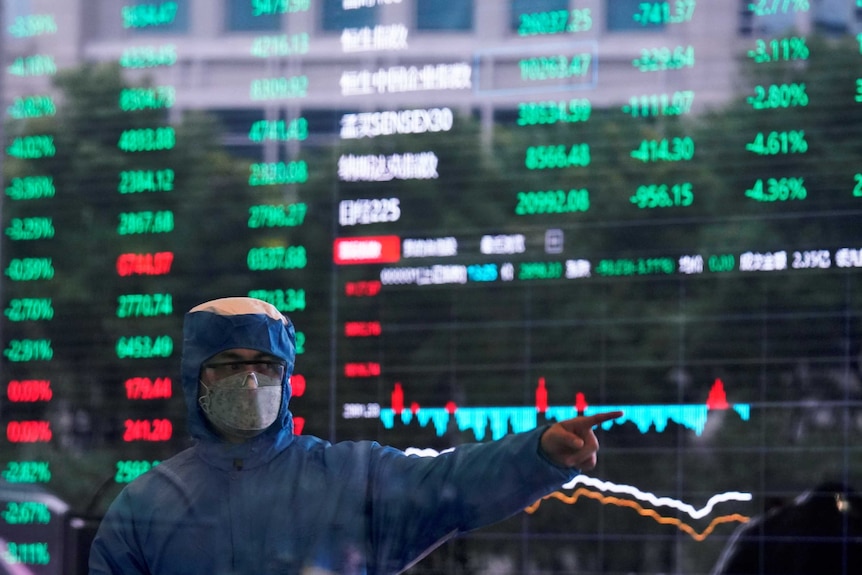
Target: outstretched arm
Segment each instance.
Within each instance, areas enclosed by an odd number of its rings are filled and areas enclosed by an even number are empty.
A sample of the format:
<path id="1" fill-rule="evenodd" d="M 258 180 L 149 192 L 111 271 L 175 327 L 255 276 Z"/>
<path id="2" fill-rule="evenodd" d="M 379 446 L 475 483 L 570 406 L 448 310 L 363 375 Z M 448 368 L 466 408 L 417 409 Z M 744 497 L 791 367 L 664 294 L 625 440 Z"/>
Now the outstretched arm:
<path id="1" fill-rule="evenodd" d="M 603 422 L 615 419 L 623 415 L 622 411 L 616 411 L 588 416 L 578 417 L 562 421 L 553 425 L 545 431 L 541 438 L 540 445 L 543 452 L 550 461 L 562 467 L 573 467 L 583 470 L 589 470 L 594 468 L 596 464 L 596 454 L 599 447 L 597 439 L 592 429 Z"/>

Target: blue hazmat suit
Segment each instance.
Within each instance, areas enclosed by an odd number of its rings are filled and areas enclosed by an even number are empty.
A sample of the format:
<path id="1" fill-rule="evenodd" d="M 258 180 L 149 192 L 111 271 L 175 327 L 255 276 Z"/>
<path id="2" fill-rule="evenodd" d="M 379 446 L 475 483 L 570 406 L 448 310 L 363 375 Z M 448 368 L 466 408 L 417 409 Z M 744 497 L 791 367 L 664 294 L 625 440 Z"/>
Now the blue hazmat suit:
<path id="1" fill-rule="evenodd" d="M 109 507 L 90 549 L 90 575 L 247 575 L 327 573 L 377 575 L 401 573 L 451 536 L 502 520 L 547 495 L 577 474 L 577 470 L 555 466 L 540 452 L 541 429 L 510 435 L 494 442 L 466 444 L 434 457 L 419 457 L 370 441 L 331 443 L 311 436 L 295 435 L 288 405 L 295 352 L 294 325 L 271 305 L 251 298 L 223 298 L 194 307 L 185 317 L 182 365 L 182 382 L 193 446 L 166 460 L 125 487 Z M 262 433 L 240 444 L 224 442 L 208 423 L 197 401 L 201 364 L 214 355 L 232 348 L 256 349 L 287 361 L 279 419 Z"/>

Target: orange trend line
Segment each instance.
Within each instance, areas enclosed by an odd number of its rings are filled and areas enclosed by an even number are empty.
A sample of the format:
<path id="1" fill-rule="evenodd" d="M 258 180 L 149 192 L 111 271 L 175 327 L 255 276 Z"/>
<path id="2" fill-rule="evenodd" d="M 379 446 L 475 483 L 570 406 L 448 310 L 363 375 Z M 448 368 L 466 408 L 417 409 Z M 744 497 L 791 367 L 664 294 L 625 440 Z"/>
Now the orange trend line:
<path id="1" fill-rule="evenodd" d="M 552 493 L 524 509 L 529 514 L 534 513 L 542 503 L 543 499 L 554 498 L 569 504 L 575 503 L 581 495 L 597 500 L 604 504 L 610 504 L 632 508 L 643 516 L 650 517 L 660 524 L 674 525 L 697 541 L 704 541 L 719 524 L 737 521 L 741 523 L 747 523 L 751 518 L 736 513 L 730 515 L 720 516 L 713 519 L 703 532 L 699 533 L 691 526 L 676 518 L 663 516 L 653 509 L 646 509 L 636 502 L 612 496 L 608 496 L 594 492 L 582 487 L 578 489 L 570 496 L 558 491 Z"/>

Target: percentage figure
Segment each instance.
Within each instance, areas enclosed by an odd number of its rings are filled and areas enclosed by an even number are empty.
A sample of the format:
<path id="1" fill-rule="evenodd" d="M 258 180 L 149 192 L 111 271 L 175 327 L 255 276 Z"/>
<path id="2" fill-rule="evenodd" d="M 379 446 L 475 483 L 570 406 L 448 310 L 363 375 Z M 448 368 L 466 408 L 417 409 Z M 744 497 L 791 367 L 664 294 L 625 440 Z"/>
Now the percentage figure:
<path id="1" fill-rule="evenodd" d="M 13 200 L 28 200 L 55 197 L 55 190 L 52 177 L 46 176 L 31 176 L 20 178 L 12 178 L 9 182 L 10 185 L 6 188 L 5 192 L 8 197 Z"/>
<path id="2" fill-rule="evenodd" d="M 746 55 L 758 64 L 764 64 L 773 62 L 807 60 L 811 54 L 805 37 L 795 36 L 789 37 L 769 39 L 770 40 L 758 39 L 755 42 L 755 47 L 748 51 Z"/>
<path id="3" fill-rule="evenodd" d="M 11 321 L 17 322 L 22 321 L 33 321 L 50 320 L 54 317 L 54 312 L 51 298 L 16 298 L 9 301 L 8 307 L 4 310 L 4 315 Z"/>
<path id="4" fill-rule="evenodd" d="M 12 443 L 40 443 L 49 442 L 52 438 L 52 432 L 49 421 L 43 420 L 34 420 L 32 421 L 12 421 L 7 424 L 7 439 Z"/>
<path id="5" fill-rule="evenodd" d="M 51 559 L 47 542 L 8 542 L 6 545 L 6 561 L 14 565 L 18 564 L 31 565 L 48 565 Z"/>
<path id="6" fill-rule="evenodd" d="M 9 155 L 17 158 L 34 160 L 49 157 L 53 157 L 56 153 L 56 149 L 53 136 L 49 135 L 35 135 L 19 137 L 14 140 L 6 150 Z"/>
<path id="7" fill-rule="evenodd" d="M 15 362 L 50 361 L 53 357 L 53 351 L 50 339 L 41 339 L 37 340 L 29 339 L 15 340 L 9 341 L 8 347 L 3 350 L 3 355 L 10 361 Z"/>
<path id="8" fill-rule="evenodd" d="M 804 107 L 808 105 L 809 101 L 805 83 L 791 83 L 787 84 L 775 84 L 767 86 L 757 85 L 754 89 L 754 95 L 747 97 L 747 101 L 755 110 L 768 109 L 773 109 L 797 107 Z"/>
<path id="9" fill-rule="evenodd" d="M 46 524 L 50 522 L 51 514 L 47 504 L 33 501 L 9 501 L 0 515 L 6 523 L 11 525 L 32 524 Z"/>
<path id="10" fill-rule="evenodd" d="M 832 260 L 830 251 L 827 249 L 817 249 L 813 250 L 795 251 L 792 254 L 791 268 L 796 269 L 810 269 L 814 268 L 825 269 L 832 267 Z"/>
<path id="11" fill-rule="evenodd" d="M 30 15 L 16 17 L 14 22 L 7 27 L 9 33 L 14 37 L 21 38 L 52 34 L 57 33 L 57 25 L 53 15 Z"/>
<path id="12" fill-rule="evenodd" d="M 35 55 L 17 58 L 7 68 L 8 73 L 12 75 L 25 77 L 52 76 L 57 73 L 57 66 L 54 58 L 48 55 L 36 54 Z"/>
<path id="13" fill-rule="evenodd" d="M 780 132 L 774 131 L 767 134 L 761 132 L 756 135 L 753 141 L 746 145 L 747 150 L 760 155 L 797 154 L 807 153 L 808 145 L 804 131 L 798 130 L 796 131 L 784 131 Z"/>
<path id="14" fill-rule="evenodd" d="M 35 402 L 50 401 L 53 396 L 50 380 L 13 380 L 8 383 L 7 390 L 7 396 L 10 402 Z"/>
<path id="15" fill-rule="evenodd" d="M 783 14 L 803 12 L 809 11 L 810 7 L 809 0 L 758 0 L 748 5 L 749 10 L 756 16 L 768 16 L 778 14 Z"/>
<path id="16" fill-rule="evenodd" d="M 804 179 L 800 177 L 791 177 L 787 178 L 768 178 L 765 183 L 762 179 L 758 179 L 751 188 L 745 191 L 746 196 L 756 201 L 763 202 L 780 202 L 796 200 L 800 201 L 806 199 L 807 195 L 807 190 L 804 184 Z"/>
<path id="17" fill-rule="evenodd" d="M 17 98 L 13 104 L 7 108 L 7 113 L 14 119 L 37 118 L 47 116 L 52 116 L 56 114 L 56 108 L 53 101 L 50 96 L 31 96 L 24 98 Z"/>
<path id="18" fill-rule="evenodd" d="M 12 259 L 3 273 L 13 281 L 32 281 L 52 279 L 54 276 L 54 270 L 51 258 L 23 258 L 19 259 Z"/>
<path id="19" fill-rule="evenodd" d="M 46 461 L 10 461 L 0 474 L 3 479 L 11 483 L 48 483 L 51 479 L 50 462 Z"/>
<path id="20" fill-rule="evenodd" d="M 31 217 L 29 218 L 12 218 L 9 225 L 4 232 L 12 241 L 48 239 L 53 238 L 55 234 L 52 218 L 46 217 Z"/>

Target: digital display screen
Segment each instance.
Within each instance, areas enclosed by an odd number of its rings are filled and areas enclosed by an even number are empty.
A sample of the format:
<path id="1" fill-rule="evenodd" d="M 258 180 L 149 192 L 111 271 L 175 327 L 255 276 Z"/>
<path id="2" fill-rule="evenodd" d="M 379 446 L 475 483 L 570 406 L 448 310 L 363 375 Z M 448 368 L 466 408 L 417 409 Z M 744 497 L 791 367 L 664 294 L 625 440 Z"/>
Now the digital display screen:
<path id="1" fill-rule="evenodd" d="M 65 0 L 7 0 L 2 5 L 2 131 L 0 394 L 0 554 L 3 564 L 42 574 L 85 573 L 87 533 L 122 487 L 189 444 L 180 379 L 183 313 L 206 299 L 249 295 L 273 304 L 297 325 L 297 357 L 291 404 L 297 431 L 333 441 L 369 439 L 428 456 L 466 442 L 489 441 L 579 415 L 622 409 L 626 415 L 599 428 L 599 465 L 512 518 L 449 541 L 410 570 L 414 573 L 710 573 L 735 532 L 828 482 L 859 490 L 862 479 L 862 0 L 758 0 L 747 2 L 596 0 Z"/>

